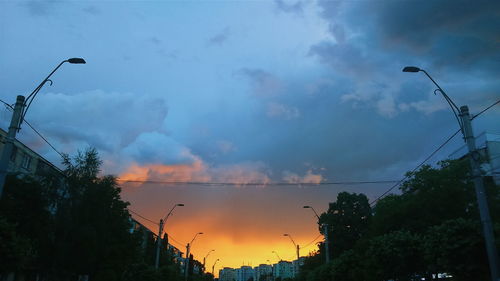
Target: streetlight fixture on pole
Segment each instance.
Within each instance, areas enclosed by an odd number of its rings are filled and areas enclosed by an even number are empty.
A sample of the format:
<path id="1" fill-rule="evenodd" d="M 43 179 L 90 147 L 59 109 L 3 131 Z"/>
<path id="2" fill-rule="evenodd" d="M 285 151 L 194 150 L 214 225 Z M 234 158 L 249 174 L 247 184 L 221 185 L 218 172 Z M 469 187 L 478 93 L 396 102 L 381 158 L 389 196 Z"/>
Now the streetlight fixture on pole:
<path id="1" fill-rule="evenodd" d="M 325 247 L 325 251 L 326 263 L 329 263 L 330 258 L 329 255 L 329 247 L 328 230 L 328 224 L 325 223 L 320 225 L 323 229 L 324 235 L 325 242 L 324 240 Z M 308 208 L 312 210 L 317 218 L 319 224 L 320 218 L 320 217 L 312 206 L 303 206 L 303 208 Z"/>
<path id="2" fill-rule="evenodd" d="M 85 60 L 82 58 L 69 58 L 71 59 L 64 60 L 40 83 L 26 99 L 21 95 L 17 96 L 10 124 L 2 153 L 0 159 L 0 199 L 2 195 L 8 168 L 9 160 L 13 150 L 16 133 L 21 129 L 21 125 L 28 110 L 33 100 L 44 85 L 48 82 L 52 85 L 52 80 L 48 79 L 61 67 L 61 65 L 67 62 L 73 64 L 86 64 Z"/>
<path id="3" fill-rule="evenodd" d="M 282 261 L 282 260 L 276 251 L 272 251 L 272 253 L 273 253 L 278 257 L 278 261 Z"/>
<path id="4" fill-rule="evenodd" d="M 191 241 L 191 242 L 186 245 L 186 254 L 185 271 L 185 281 L 187 281 L 188 277 L 189 266 L 190 254 L 190 249 L 195 239 L 198 235 L 202 235 L 203 233 L 204 232 L 199 232 L 195 234 L 195 235 Z"/>
<path id="5" fill-rule="evenodd" d="M 406 72 L 422 72 L 438 87 L 433 93 L 440 92 L 450 106 L 458 122 L 465 141 L 468 148 L 468 153 L 471 169 L 473 182 L 474 184 L 483 231 L 489 263 L 491 277 L 493 281 L 500 281 L 499 265 L 498 260 L 498 253 L 495 243 L 494 234 L 485 191 L 484 184 L 480 168 L 480 156 L 476 148 L 475 139 L 473 133 L 468 106 L 461 106 L 459 110 L 457 106 L 445 92 L 425 70 L 412 66 L 407 66 L 401 71 Z"/>
<path id="6" fill-rule="evenodd" d="M 214 277 L 214 269 L 216 264 L 219 260 L 218 258 L 213 265 L 212 268 L 212 274 Z"/>
<path id="7" fill-rule="evenodd" d="M 206 255 L 203 260 L 203 267 L 205 270 L 206 259 L 210 254 L 212 252 L 216 250 L 214 249 L 213 249 L 209 251 Z"/>
<path id="8" fill-rule="evenodd" d="M 158 269 L 159 265 L 159 261 L 161 244 L 162 239 L 163 231 L 164 226 L 167 220 L 172 214 L 173 210 L 178 206 L 184 206 L 184 204 L 178 203 L 179 204 L 175 204 L 165 217 L 161 218 L 159 224 L 159 229 L 157 241 L 156 257 L 155 262 L 155 269 Z"/>
<path id="9" fill-rule="evenodd" d="M 299 245 L 296 244 L 291 236 L 292 235 L 287 234 L 283 234 L 283 236 L 285 236 L 289 237 L 296 249 L 297 258 L 297 262 L 299 259 Z"/>

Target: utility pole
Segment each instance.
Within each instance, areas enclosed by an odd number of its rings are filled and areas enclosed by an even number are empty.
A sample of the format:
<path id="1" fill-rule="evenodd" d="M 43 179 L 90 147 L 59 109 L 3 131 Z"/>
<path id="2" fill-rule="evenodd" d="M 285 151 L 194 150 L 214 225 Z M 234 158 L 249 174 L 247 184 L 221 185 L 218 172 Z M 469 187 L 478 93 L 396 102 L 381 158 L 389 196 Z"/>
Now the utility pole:
<path id="1" fill-rule="evenodd" d="M 160 219 L 158 236 L 157 241 L 156 257 L 155 262 L 155 269 L 158 269 L 159 265 L 160 248 L 161 248 L 162 237 L 164 224 L 164 220 L 162 219 Z"/>
<path id="2" fill-rule="evenodd" d="M 460 116 L 462 121 L 464 138 L 468 148 L 469 155 L 469 159 L 471 167 L 472 176 L 476 194 L 479 211 L 485 239 L 487 253 L 489 261 L 492 280 L 496 281 L 500 281 L 498 257 L 498 253 L 496 248 L 492 223 L 487 202 L 483 179 L 481 174 L 480 165 L 480 155 L 476 148 L 475 139 L 473 133 L 468 106 L 462 106 L 460 109 Z"/>
<path id="3" fill-rule="evenodd" d="M 329 246 L 328 229 L 328 224 L 323 224 L 323 228 L 325 241 L 325 251 L 326 263 L 329 263 L 330 259 L 329 254 Z"/>
<path id="4" fill-rule="evenodd" d="M 214 274 L 214 269 L 216 264 L 219 260 L 218 258 L 213 265 L 212 268 L 212 276 L 216 276 Z"/>
<path id="5" fill-rule="evenodd" d="M 300 256 L 299 253 L 299 248 L 300 250 L 299 245 L 296 245 L 296 250 L 297 258 L 297 262 L 298 264 L 299 256 Z"/>
<path id="6" fill-rule="evenodd" d="M 189 264 L 190 258 L 190 244 L 189 242 L 186 246 L 186 254 L 185 271 L 185 281 L 189 280 L 188 279 Z"/>
<path id="7" fill-rule="evenodd" d="M 12 117 L 7 135 L 5 139 L 5 142 L 0 160 L 0 198 L 1 198 L 3 191 L 8 170 L 8 167 L 13 148 L 14 148 L 14 143 L 17 131 L 19 130 L 20 121 L 22 112 L 25 104 L 25 97 L 18 94 Z"/>
<path id="8" fill-rule="evenodd" d="M 84 64 L 87 62 L 82 58 L 71 58 L 62 61 L 33 91 L 26 99 L 23 95 L 18 95 L 15 104 L 11 121 L 0 160 L 0 199 L 2 195 L 8 169 L 9 162 L 15 140 L 16 134 L 20 129 L 21 124 L 32 102 L 38 93 L 48 81 L 52 86 L 52 80 L 49 79 L 63 64 L 67 62 L 71 64 Z"/>
<path id="9" fill-rule="evenodd" d="M 434 93 L 440 92 L 450 106 L 458 122 L 465 141 L 468 148 L 468 154 L 470 163 L 473 182 L 476 194 L 481 222 L 482 224 L 490 271 L 492 281 L 500 281 L 500 267 L 498 261 L 498 254 L 495 243 L 491 219 L 487 202 L 483 179 L 480 169 L 480 155 L 476 149 L 475 140 L 473 133 L 469 111 L 467 106 L 458 107 L 430 75 L 424 70 L 414 66 L 408 66 L 403 68 L 403 72 L 423 72 L 437 87 Z"/>

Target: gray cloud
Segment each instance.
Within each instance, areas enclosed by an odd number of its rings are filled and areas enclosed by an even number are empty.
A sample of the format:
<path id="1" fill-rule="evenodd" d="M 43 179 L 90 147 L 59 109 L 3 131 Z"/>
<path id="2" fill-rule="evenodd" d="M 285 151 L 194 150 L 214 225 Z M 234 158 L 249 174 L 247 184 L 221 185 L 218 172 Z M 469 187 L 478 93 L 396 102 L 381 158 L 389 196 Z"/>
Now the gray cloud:
<path id="1" fill-rule="evenodd" d="M 27 1 L 23 3 L 27 9 L 30 14 L 34 16 L 45 16 L 53 12 L 51 10 L 55 8 L 56 1 L 50 0 L 44 1 L 46 0 L 35 0 L 31 1 Z"/>
<path id="2" fill-rule="evenodd" d="M 216 34 L 208 39 L 207 42 L 210 45 L 220 45 L 227 41 L 229 37 L 229 28 L 226 27 L 223 31 L 217 34 Z"/>
<path id="3" fill-rule="evenodd" d="M 275 0 L 274 3 L 278 10 L 288 13 L 291 13 L 299 15 L 303 15 L 304 10 L 303 8 L 304 2 L 300 1 L 298 1 L 292 4 L 288 3 L 284 3 L 286 2 L 282 0 Z"/>
<path id="4" fill-rule="evenodd" d="M 283 82 L 279 78 L 272 74 L 268 72 L 261 69 L 243 68 L 236 73 L 245 76 L 249 78 L 253 86 L 254 92 L 258 96 L 271 96 L 279 94 L 283 89 Z"/>
<path id="5" fill-rule="evenodd" d="M 82 9 L 85 13 L 92 15 L 97 15 L 101 14 L 101 13 L 100 9 L 93 5 L 89 5 L 91 6 L 88 6 Z"/>

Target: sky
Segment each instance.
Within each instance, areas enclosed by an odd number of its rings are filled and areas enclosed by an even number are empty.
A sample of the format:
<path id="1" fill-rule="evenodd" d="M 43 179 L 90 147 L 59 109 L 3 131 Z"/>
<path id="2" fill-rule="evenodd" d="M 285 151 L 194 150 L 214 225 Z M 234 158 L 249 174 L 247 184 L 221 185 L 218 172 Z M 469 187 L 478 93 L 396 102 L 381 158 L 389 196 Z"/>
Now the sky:
<path id="1" fill-rule="evenodd" d="M 248 1 L 3 1 L 0 6 L 0 99 L 12 105 L 17 95 L 28 95 L 60 61 L 73 57 L 83 57 L 88 63 L 84 65 L 64 64 L 51 78 L 53 85 L 42 88 L 25 117 L 59 151 L 73 155 L 89 146 L 97 149 L 103 161 L 102 174 L 115 174 L 122 180 L 154 181 L 145 184 L 122 182 L 122 198 L 131 203 L 130 209 L 156 222 L 176 203 L 183 203 L 167 221 L 166 228 L 174 245 L 182 250 L 197 232 L 205 232 L 194 241 L 192 252 L 199 261 L 213 248 L 207 262 L 208 269 L 218 257 L 216 271 L 224 266 L 235 267 L 278 261 L 274 250 L 284 259 L 294 259 L 294 245 L 282 234 L 287 233 L 302 247 L 300 255 L 307 255 L 321 239 L 314 214 L 301 206 L 310 205 L 322 213 L 341 191 L 365 193 L 372 201 L 389 188 L 391 184 L 307 185 L 297 183 L 398 180 L 417 165 L 459 128 L 445 100 L 434 93 L 435 85 L 422 73 L 402 73 L 403 66 L 414 65 L 426 70 L 458 105 L 468 105 L 474 115 L 500 98 L 500 4 L 496 1 L 422 0 Z M 60 156 L 28 127 L 24 125 L 17 138 L 60 167 Z M 500 106 L 495 106 L 473 121 L 474 132 L 500 133 Z M 429 165 L 445 159 L 464 144 L 460 137 L 456 137 L 429 160 Z M 157 183 L 164 182 L 231 182 L 237 185 L 174 184 Z M 10 111 L 1 107 L 0 124 L 5 130 L 10 119 Z M 155 231 L 156 224 L 136 218 Z"/>

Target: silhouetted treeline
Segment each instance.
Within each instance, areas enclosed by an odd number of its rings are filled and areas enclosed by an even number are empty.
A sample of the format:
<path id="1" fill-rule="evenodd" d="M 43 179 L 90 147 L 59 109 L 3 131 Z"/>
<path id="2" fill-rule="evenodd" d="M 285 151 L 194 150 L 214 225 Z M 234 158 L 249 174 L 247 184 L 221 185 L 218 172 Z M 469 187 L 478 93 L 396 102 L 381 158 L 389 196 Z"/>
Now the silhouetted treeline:
<path id="1" fill-rule="evenodd" d="M 59 177 L 36 177 L 13 175 L 8 176 L 3 196 L 0 202 L 0 280 L 10 278 L 17 280 L 51 280 L 129 281 L 184 280 L 181 274 L 179 264 L 175 262 L 165 242 L 162 249 L 159 271 L 153 268 L 155 245 L 155 239 L 151 233 L 131 232 L 131 217 L 127 210 L 127 203 L 120 198 L 120 190 L 114 176 L 99 176 L 100 161 L 95 149 L 89 149 L 71 159 L 67 156 L 63 162 L 65 167 L 64 176 Z"/>
<path id="2" fill-rule="evenodd" d="M 489 269 L 474 188 L 470 180 L 467 162 L 458 160 L 440 162 L 439 167 L 423 166 L 420 170 L 409 174 L 409 178 L 400 186 L 401 194 L 387 196 L 378 201 L 372 209 L 365 195 L 345 192 L 339 193 L 336 201 L 330 204 L 327 212 L 321 214 L 318 224 L 328 223 L 329 241 L 330 263 L 325 264 L 325 246 L 321 243 L 318 251 L 307 258 L 296 281 L 360 281 L 411 280 L 432 279 L 432 274 L 445 273 L 454 277 L 448 280 L 489 280 Z M 490 177 L 485 179 L 491 213 L 497 237 L 496 241 L 499 246 L 500 223 L 500 191 Z"/>

